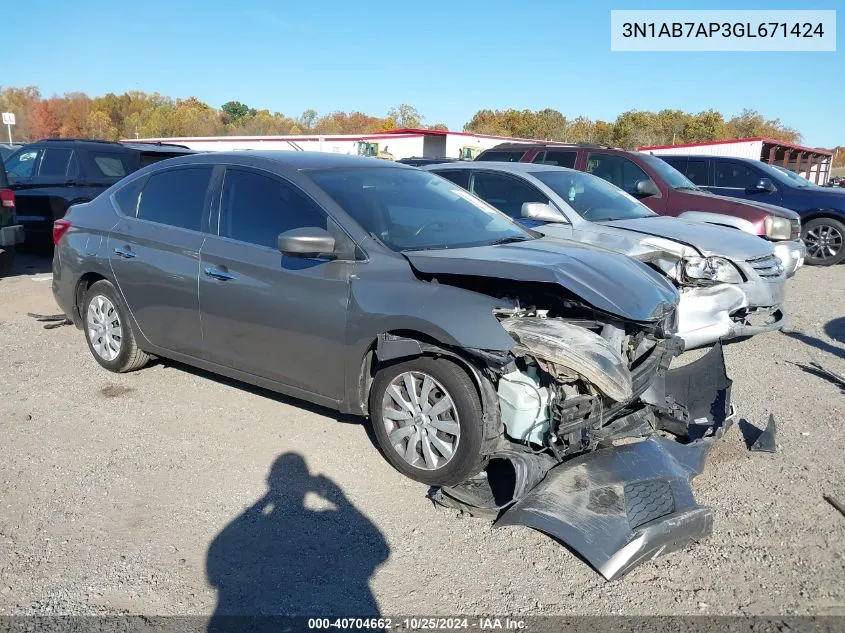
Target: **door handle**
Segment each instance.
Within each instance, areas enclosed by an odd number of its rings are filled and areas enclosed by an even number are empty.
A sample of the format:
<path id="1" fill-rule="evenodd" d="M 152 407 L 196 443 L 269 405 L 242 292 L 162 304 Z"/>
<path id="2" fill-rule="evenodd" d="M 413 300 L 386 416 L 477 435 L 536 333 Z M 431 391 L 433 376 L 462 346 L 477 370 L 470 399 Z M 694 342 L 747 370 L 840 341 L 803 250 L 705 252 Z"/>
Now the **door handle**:
<path id="1" fill-rule="evenodd" d="M 236 278 L 236 276 L 226 271 L 217 268 L 209 267 L 204 268 L 204 273 L 209 276 L 219 280 L 224 281 L 232 280 Z"/>
<path id="2" fill-rule="evenodd" d="M 118 247 L 114 249 L 114 253 L 123 258 L 128 259 L 136 257 L 136 254 L 128 247 Z"/>

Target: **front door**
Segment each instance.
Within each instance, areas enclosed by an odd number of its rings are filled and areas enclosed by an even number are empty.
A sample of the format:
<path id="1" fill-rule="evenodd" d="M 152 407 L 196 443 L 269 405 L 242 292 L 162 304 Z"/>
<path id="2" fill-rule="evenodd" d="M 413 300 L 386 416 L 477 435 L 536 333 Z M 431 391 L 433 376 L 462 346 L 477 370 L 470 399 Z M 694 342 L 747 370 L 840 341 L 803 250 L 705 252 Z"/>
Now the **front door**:
<path id="1" fill-rule="evenodd" d="M 171 351 L 197 357 L 202 353 L 202 335 L 198 301 L 199 251 L 205 237 L 213 166 L 192 166 L 171 169 L 155 173 L 147 179 L 134 180 L 113 195 L 123 216 L 108 236 L 107 251 L 112 269 L 120 291 L 145 338 L 155 345 Z"/>
<path id="2" fill-rule="evenodd" d="M 780 191 L 769 192 L 759 190 L 755 188 L 759 180 L 767 176 L 761 172 L 742 162 L 718 159 L 713 161 L 713 186 L 708 189 L 715 194 L 732 197 L 750 199 L 776 205 L 780 205 Z"/>
<path id="3" fill-rule="evenodd" d="M 199 291 L 205 346 L 205 358 L 212 362 L 336 400 L 343 399 L 344 387 L 346 322 L 350 276 L 354 270 L 355 262 L 292 257 L 281 254 L 277 247 L 278 234 L 301 226 L 328 229 L 328 216 L 317 204 L 291 183 L 267 172 L 239 167 L 226 168 L 222 189 L 217 235 L 208 237 L 201 251 Z"/>

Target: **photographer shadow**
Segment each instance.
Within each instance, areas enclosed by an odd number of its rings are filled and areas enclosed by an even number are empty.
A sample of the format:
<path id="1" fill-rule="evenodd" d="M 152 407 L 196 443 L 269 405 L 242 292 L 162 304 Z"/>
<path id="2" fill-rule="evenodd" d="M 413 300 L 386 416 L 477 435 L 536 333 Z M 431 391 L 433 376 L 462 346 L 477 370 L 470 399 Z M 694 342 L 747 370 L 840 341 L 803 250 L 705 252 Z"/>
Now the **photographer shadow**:
<path id="1" fill-rule="evenodd" d="M 267 478 L 268 490 L 264 496 L 225 527 L 209 546 L 206 566 L 208 581 L 218 591 L 218 604 L 209 624 L 208 631 L 256 630 L 273 625 L 274 616 L 303 616 L 378 617 L 379 607 L 369 587 L 369 580 L 376 568 L 389 557 L 389 546 L 378 528 L 351 503 L 336 484 L 324 476 L 311 474 L 303 458 L 295 453 L 286 453 L 276 459 Z"/>

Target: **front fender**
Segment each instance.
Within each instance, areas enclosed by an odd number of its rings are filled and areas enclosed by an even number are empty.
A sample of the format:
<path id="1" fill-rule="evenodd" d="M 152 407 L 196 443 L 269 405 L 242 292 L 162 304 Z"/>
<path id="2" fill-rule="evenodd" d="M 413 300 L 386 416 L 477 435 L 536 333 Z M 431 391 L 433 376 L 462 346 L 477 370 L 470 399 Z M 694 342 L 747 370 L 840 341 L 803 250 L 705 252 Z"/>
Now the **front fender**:
<path id="1" fill-rule="evenodd" d="M 502 327 L 493 313 L 494 308 L 511 307 L 509 302 L 456 287 L 418 280 L 409 270 L 405 273 L 387 277 L 362 275 L 351 280 L 347 331 L 346 388 L 345 408 L 348 412 L 363 413 L 367 407 L 360 395 L 360 373 L 365 357 L 373 349 L 380 335 L 387 333 L 413 333 L 412 338 L 427 338 L 446 348 L 473 349 L 504 353 L 514 347 L 515 341 Z"/>

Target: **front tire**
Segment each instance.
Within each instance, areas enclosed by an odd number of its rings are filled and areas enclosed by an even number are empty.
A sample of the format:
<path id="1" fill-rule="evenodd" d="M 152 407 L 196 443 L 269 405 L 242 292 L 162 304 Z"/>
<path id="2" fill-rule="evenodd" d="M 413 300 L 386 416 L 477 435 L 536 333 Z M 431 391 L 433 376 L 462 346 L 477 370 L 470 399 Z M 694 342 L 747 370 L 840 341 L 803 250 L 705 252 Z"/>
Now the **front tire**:
<path id="1" fill-rule="evenodd" d="M 397 470 L 412 479 L 429 485 L 440 486 L 458 484 L 483 468 L 485 460 L 481 452 L 483 432 L 483 414 L 479 395 L 471 377 L 454 362 L 440 358 L 420 357 L 408 361 L 385 367 L 377 373 L 370 393 L 369 409 L 376 438 L 385 457 Z"/>
<path id="2" fill-rule="evenodd" d="M 845 259 L 845 224 L 838 220 L 826 217 L 812 219 L 803 226 L 802 237 L 807 249 L 806 264 L 811 265 L 826 266 L 838 264 Z"/>
<path id="3" fill-rule="evenodd" d="M 109 281 L 101 280 L 91 285 L 85 295 L 82 312 L 83 327 L 90 351 L 98 363 L 108 370 L 117 373 L 124 373 L 142 368 L 149 360 L 148 354 L 138 348 L 128 313 L 117 291 Z"/>

